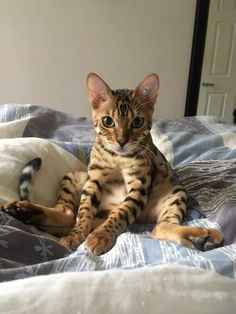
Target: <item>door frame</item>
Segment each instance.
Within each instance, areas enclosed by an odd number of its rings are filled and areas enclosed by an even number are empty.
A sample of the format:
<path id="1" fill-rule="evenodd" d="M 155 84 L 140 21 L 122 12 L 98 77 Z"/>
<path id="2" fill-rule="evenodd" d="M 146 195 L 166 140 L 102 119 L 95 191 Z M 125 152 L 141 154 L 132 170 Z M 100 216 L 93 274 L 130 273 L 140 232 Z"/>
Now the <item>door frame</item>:
<path id="1" fill-rule="evenodd" d="M 210 0 L 197 0 L 196 6 L 194 28 L 192 46 L 190 66 L 186 99 L 185 108 L 185 116 L 195 116 L 197 113 L 198 100 L 200 88 L 201 77 L 204 55 L 205 44 L 206 38 L 208 18 L 209 12 Z"/>

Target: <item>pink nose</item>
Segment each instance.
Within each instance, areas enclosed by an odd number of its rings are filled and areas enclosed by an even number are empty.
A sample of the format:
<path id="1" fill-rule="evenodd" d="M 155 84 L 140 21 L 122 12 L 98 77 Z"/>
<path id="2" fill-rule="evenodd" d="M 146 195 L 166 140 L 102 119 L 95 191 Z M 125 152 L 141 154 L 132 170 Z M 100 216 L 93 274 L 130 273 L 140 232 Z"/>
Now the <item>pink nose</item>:
<path id="1" fill-rule="evenodd" d="M 123 148 L 128 141 L 128 139 L 126 138 L 121 138 L 117 139 L 117 141 L 121 148 Z"/>

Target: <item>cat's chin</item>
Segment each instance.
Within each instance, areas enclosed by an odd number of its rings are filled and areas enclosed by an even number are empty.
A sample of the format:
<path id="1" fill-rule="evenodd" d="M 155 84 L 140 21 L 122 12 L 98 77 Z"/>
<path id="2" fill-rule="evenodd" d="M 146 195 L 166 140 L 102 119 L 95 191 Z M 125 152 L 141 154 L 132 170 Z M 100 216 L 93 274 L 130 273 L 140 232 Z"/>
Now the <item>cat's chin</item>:
<path id="1" fill-rule="evenodd" d="M 117 149 L 119 150 L 115 150 L 115 153 L 118 155 L 124 156 L 130 153 L 129 152 L 129 151 L 121 149 Z"/>
<path id="2" fill-rule="evenodd" d="M 118 155 L 123 156 L 127 156 L 132 155 L 135 150 L 136 149 L 125 148 L 127 147 L 123 148 L 114 149 L 114 152 Z"/>

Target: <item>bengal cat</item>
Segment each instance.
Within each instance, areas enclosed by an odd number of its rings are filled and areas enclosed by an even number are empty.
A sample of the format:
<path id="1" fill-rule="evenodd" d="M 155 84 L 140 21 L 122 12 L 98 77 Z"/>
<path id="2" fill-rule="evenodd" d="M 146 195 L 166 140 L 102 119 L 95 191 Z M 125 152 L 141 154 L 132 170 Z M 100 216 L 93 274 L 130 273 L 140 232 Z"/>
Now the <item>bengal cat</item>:
<path id="1" fill-rule="evenodd" d="M 134 91 L 125 89 L 113 90 L 96 74 L 92 73 L 87 76 L 87 90 L 92 113 L 92 118 L 96 133 L 95 139 L 93 144 L 87 173 L 73 171 L 67 174 L 62 180 L 55 208 L 49 208 L 32 203 L 27 200 L 28 188 L 27 179 L 31 182 L 30 168 L 37 168 L 37 160 L 26 167 L 25 173 L 21 181 L 21 194 L 25 200 L 9 202 L 4 206 L 3 210 L 26 223 L 34 224 L 41 229 L 56 234 L 65 235 L 60 239 L 60 243 L 74 250 L 84 241 L 89 251 L 97 255 L 103 254 L 113 247 L 117 238 L 127 227 L 135 221 L 142 223 L 156 223 L 150 235 L 156 239 L 172 241 L 190 248 L 195 248 L 206 251 L 223 245 L 223 237 L 218 230 L 201 227 L 181 225 L 186 213 L 186 203 L 187 197 L 184 187 L 176 183 L 174 177 L 172 169 L 162 154 L 153 143 L 150 133 L 152 125 L 152 117 L 159 87 L 159 77 L 155 74 L 150 74 L 140 83 Z M 38 163 L 42 162 L 38 158 Z"/>

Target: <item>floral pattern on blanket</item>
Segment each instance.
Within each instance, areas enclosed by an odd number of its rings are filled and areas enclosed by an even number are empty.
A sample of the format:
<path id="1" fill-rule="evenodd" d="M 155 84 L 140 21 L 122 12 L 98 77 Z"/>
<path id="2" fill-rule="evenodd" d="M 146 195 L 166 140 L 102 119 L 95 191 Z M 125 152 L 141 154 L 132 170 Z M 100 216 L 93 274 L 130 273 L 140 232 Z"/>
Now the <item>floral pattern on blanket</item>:
<path id="1" fill-rule="evenodd" d="M 212 227 L 220 229 L 223 233 L 227 242 L 226 246 L 207 252 L 192 250 L 167 241 L 158 241 L 150 238 L 151 225 L 141 226 L 134 224 L 118 238 L 116 245 L 107 253 L 101 256 L 94 256 L 88 252 L 83 243 L 75 252 L 71 252 L 59 244 L 55 238 L 44 235 L 34 234 L 29 227 L 1 212 L 0 213 L 0 281 L 4 281 L 46 274 L 118 268 L 130 269 L 140 267 L 165 264 L 178 264 L 199 267 L 236 279 L 236 162 L 236 126 L 228 125 L 220 118 L 206 116 L 159 120 L 154 122 L 152 134 L 155 143 L 167 157 L 170 163 L 174 166 L 177 178 L 186 186 L 189 195 L 188 206 L 189 210 L 185 223 Z M 91 120 L 86 118 L 80 118 L 42 106 L 24 105 L 1 105 L 0 110 L 0 123 L 7 129 L 9 124 L 9 137 L 35 137 L 47 139 L 75 156 L 87 164 L 94 135 Z M 7 138 L 5 131 L 4 136 L 0 138 Z"/>

